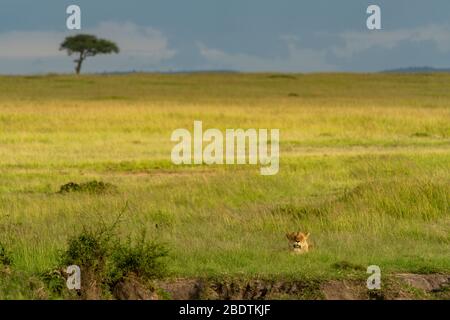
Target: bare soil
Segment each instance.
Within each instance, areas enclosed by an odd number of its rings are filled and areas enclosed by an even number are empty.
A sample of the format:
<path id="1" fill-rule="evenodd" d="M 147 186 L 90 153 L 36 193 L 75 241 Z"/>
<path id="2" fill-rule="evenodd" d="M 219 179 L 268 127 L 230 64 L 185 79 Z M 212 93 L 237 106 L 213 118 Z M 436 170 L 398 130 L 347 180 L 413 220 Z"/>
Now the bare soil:
<path id="1" fill-rule="evenodd" d="M 400 299 L 450 299 L 450 275 L 438 274 L 395 274 L 384 281 L 380 290 L 368 290 L 364 280 L 297 281 L 247 280 L 236 280 L 176 279 L 161 281 L 157 283 L 157 287 L 164 292 L 170 299 L 179 300 L 188 299 L 253 300 L 278 299 L 314 299 L 337 300 L 354 300 L 385 299 L 389 300 Z"/>

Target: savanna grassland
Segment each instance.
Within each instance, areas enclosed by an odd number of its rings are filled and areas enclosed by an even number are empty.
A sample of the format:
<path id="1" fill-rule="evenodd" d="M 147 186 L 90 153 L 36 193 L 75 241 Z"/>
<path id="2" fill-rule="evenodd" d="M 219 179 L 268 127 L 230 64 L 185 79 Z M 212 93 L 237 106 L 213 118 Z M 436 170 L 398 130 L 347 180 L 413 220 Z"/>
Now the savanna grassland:
<path id="1" fill-rule="evenodd" d="M 0 274 L 0 298 L 29 298 L 28 279 L 36 278 L 57 265 L 61 250 L 65 250 L 68 239 L 85 228 L 120 220 L 117 232 L 124 237 L 137 237 L 144 229 L 149 238 L 165 245 L 170 251 L 166 259 L 170 277 L 262 277 L 288 279 L 331 279 L 351 276 L 352 272 L 338 265 L 361 266 L 364 278 L 367 265 L 379 265 L 384 273 L 450 273 L 450 75 L 444 74 L 290 74 L 158 74 L 0 77 L 0 241 L 8 261 L 8 271 Z M 193 120 L 202 120 L 204 128 L 280 128 L 280 172 L 274 176 L 260 176 L 259 166 L 176 166 L 171 163 L 171 132 L 179 127 L 192 130 Z M 298 230 L 310 232 L 314 250 L 305 255 L 295 256 L 288 253 L 285 232 Z M 59 194 L 60 186 L 70 182 L 82 183 L 94 180 L 114 184 L 117 190 L 102 194 L 78 192 Z"/>

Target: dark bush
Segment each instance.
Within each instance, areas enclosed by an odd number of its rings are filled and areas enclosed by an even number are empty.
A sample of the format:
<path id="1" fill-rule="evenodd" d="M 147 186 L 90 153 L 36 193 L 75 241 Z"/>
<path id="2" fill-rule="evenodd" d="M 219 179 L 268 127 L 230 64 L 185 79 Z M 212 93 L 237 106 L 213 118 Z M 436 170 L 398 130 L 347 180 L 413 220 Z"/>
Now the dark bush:
<path id="1" fill-rule="evenodd" d="M 94 180 L 88 182 L 79 184 L 72 182 L 66 184 L 60 187 L 59 193 L 85 192 L 88 193 L 99 194 L 113 192 L 117 190 L 117 187 L 112 184 Z"/>
<path id="2" fill-rule="evenodd" d="M 12 264 L 12 260 L 10 256 L 10 253 L 1 242 L 0 245 L 0 266 L 9 266 Z"/>

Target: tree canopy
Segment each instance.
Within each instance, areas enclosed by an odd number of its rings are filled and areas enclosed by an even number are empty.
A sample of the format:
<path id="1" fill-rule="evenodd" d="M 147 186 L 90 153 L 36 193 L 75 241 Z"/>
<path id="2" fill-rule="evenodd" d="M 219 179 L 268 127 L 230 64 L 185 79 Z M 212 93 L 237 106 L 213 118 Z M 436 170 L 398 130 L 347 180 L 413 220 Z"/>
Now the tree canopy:
<path id="1" fill-rule="evenodd" d="M 117 45 L 113 42 L 105 39 L 100 39 L 93 35 L 83 34 L 72 36 L 67 37 L 61 45 L 59 50 L 66 50 L 69 56 L 77 53 L 78 57 L 75 61 L 76 65 L 75 70 L 78 75 L 80 73 L 83 61 L 88 57 L 97 56 L 95 55 L 102 54 L 119 53 L 119 49 Z"/>

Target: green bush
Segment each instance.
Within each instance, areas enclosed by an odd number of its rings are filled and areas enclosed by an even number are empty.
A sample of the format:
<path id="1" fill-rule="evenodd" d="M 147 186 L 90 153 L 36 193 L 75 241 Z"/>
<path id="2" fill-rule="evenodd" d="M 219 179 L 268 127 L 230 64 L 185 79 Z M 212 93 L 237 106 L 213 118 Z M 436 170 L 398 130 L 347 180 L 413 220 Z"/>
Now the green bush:
<path id="1" fill-rule="evenodd" d="M 168 250 L 162 245 L 152 242 L 148 242 L 147 243 L 144 232 L 141 237 L 134 242 L 129 238 L 125 243 L 117 243 L 112 252 L 112 270 L 111 277 L 114 279 L 120 279 L 130 274 L 134 274 L 141 278 L 148 280 L 163 277 L 166 273 L 165 265 L 162 259 L 168 254 Z"/>
<path id="2" fill-rule="evenodd" d="M 85 229 L 83 232 L 76 236 L 69 239 L 67 249 L 62 256 L 62 263 L 65 265 L 69 265 L 73 264 L 89 268 L 94 266 L 98 266 L 104 262 L 109 250 L 107 240 L 108 242 L 109 237 L 107 237 L 104 231 L 97 231 L 97 232 Z"/>
<path id="3" fill-rule="evenodd" d="M 137 277 L 145 281 L 163 277 L 166 273 L 166 267 L 162 258 L 166 256 L 168 252 L 165 247 L 152 241 L 147 240 L 144 231 L 134 242 L 130 236 L 125 240 L 121 239 L 115 231 L 117 223 L 112 226 L 107 227 L 102 225 L 91 228 L 84 228 L 81 233 L 69 239 L 67 248 L 61 255 L 59 269 L 65 268 L 70 265 L 78 265 L 82 271 L 82 279 L 91 280 L 96 283 L 103 296 L 108 296 L 119 282 L 132 275 Z M 60 292 L 60 281 L 56 275 L 52 273 L 48 273 L 45 278 L 47 285 L 52 292 Z"/>
<path id="4" fill-rule="evenodd" d="M 58 270 L 50 270 L 52 271 L 45 272 L 41 274 L 40 273 L 40 278 L 45 284 L 49 291 L 50 292 L 59 296 L 63 296 L 64 295 L 64 291 L 66 288 L 66 281 L 64 277 L 60 271 Z"/>

